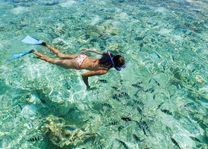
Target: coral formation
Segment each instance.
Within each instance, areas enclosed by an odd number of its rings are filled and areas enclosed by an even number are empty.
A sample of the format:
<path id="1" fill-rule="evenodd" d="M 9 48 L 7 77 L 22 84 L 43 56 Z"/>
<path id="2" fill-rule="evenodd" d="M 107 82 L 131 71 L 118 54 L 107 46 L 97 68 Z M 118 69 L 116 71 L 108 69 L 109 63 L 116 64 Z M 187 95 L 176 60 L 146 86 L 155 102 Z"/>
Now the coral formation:
<path id="1" fill-rule="evenodd" d="M 59 146 L 59 147 L 70 146 L 75 146 L 79 145 L 88 139 L 96 136 L 95 128 L 91 128 L 93 127 L 90 125 L 83 126 L 82 128 L 77 128 L 76 126 L 68 124 L 67 121 L 66 121 L 62 118 L 51 115 L 46 118 L 46 122 L 43 128 L 43 129 L 50 140 L 53 144 Z"/>

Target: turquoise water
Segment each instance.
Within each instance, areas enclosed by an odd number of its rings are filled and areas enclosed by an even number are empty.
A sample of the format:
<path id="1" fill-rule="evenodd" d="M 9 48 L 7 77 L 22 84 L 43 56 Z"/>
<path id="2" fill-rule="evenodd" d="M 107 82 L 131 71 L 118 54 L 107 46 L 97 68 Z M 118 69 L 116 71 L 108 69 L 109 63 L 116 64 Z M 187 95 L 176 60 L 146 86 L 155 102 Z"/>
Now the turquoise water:
<path id="1" fill-rule="evenodd" d="M 144 149 L 150 148 L 155 149 L 204 149 L 208 148 L 208 81 L 208 0 L 169 0 L 163 1 L 135 0 L 1 0 L 0 4 L 0 139 L 0 148 L 48 148 L 52 149 L 61 148 L 72 148 L 119 149 L 124 148 L 135 149 L 139 148 Z M 110 50 L 114 53 L 120 53 L 126 57 L 128 67 L 119 73 L 111 69 L 109 74 L 103 76 L 89 78 L 92 90 L 87 91 L 80 76 L 85 71 L 67 70 L 50 64 L 37 59 L 34 55 L 29 55 L 15 61 L 8 60 L 12 54 L 34 48 L 47 55 L 55 57 L 50 51 L 43 47 L 24 44 L 20 42 L 27 34 L 43 40 L 57 47 L 64 53 L 79 53 L 80 48 L 96 48 L 102 51 Z"/>

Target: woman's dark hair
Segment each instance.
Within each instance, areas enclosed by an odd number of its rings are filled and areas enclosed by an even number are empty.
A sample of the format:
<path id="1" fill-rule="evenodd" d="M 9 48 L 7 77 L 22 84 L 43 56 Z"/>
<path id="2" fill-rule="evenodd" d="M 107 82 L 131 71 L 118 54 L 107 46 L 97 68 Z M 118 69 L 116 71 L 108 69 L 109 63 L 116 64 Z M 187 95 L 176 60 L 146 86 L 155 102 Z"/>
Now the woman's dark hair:
<path id="1" fill-rule="evenodd" d="M 113 60 L 116 67 L 120 67 L 124 65 L 125 64 L 125 60 L 124 57 L 121 56 L 121 55 L 117 55 L 113 57 Z"/>
<path id="2" fill-rule="evenodd" d="M 99 59 L 99 64 L 109 67 L 113 67 L 113 66 L 110 60 L 110 56 L 106 53 L 105 55 L 104 53 L 101 59 Z M 112 54 L 111 54 L 113 58 L 113 61 L 116 67 L 120 67 L 124 65 L 125 63 L 125 61 L 124 57 L 123 57 L 120 55 L 113 56 Z"/>

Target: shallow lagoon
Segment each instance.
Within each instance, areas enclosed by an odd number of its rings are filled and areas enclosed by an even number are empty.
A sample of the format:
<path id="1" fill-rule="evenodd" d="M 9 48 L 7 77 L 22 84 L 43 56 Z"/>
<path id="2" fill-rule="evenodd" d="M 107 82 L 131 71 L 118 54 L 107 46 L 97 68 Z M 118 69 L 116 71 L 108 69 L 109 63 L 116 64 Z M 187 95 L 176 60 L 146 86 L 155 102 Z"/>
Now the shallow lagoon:
<path id="1" fill-rule="evenodd" d="M 206 149 L 208 144 L 207 132 L 208 128 L 207 116 L 208 112 L 208 76 L 208 1 L 204 0 L 199 1 L 187 0 L 162 1 L 118 0 L 34 0 L 1 0 L 0 5 L 0 108 L 0 148 L 58 148 L 67 144 L 72 148 L 164 148 L 180 148 L 185 149 L 196 148 Z M 90 84 L 94 89 L 87 92 L 80 76 L 83 71 L 66 70 L 44 62 L 31 55 L 22 58 L 15 61 L 9 60 L 12 54 L 34 48 L 54 58 L 54 55 L 42 47 L 27 45 L 20 42 L 27 34 L 46 41 L 58 47 L 64 53 L 79 53 L 79 49 L 85 47 L 90 48 L 94 47 L 104 51 L 109 50 L 114 53 L 121 53 L 127 60 L 128 64 L 127 68 L 119 73 L 112 69 L 108 75 L 90 78 Z"/>

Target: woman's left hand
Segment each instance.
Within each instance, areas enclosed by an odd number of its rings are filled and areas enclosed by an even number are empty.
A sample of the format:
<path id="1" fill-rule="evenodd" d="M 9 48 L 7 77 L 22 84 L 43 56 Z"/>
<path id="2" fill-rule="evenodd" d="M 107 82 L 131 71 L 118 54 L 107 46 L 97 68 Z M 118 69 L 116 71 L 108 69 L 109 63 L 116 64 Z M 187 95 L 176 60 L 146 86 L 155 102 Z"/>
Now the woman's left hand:
<path id="1" fill-rule="evenodd" d="M 89 51 L 89 49 L 85 48 L 84 48 L 80 50 L 82 51 L 80 52 L 85 53 Z"/>

